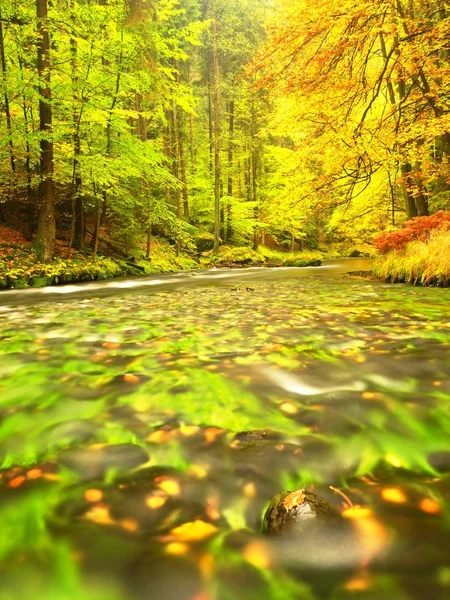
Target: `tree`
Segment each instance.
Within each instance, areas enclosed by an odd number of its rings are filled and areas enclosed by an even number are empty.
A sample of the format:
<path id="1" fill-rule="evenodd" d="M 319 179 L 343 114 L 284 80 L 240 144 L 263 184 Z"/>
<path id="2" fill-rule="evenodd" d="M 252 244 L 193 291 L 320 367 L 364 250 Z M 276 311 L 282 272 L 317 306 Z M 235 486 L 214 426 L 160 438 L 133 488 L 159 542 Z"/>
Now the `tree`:
<path id="1" fill-rule="evenodd" d="M 53 258 L 55 250 L 55 199 L 53 175 L 54 169 L 52 130 L 51 79 L 50 44 L 48 21 L 47 0 L 36 0 L 38 37 L 37 46 L 37 65 L 39 80 L 39 121 L 40 143 L 40 173 L 41 177 L 40 192 L 40 202 L 38 226 L 35 245 L 38 259 L 42 261 L 49 261 Z"/>
<path id="2" fill-rule="evenodd" d="M 362 5 L 332 0 L 318 4 L 308 0 L 280 3 L 270 30 L 269 39 L 252 66 L 259 78 L 259 86 L 271 89 L 274 97 L 294 98 L 296 103 L 295 122 L 300 128 L 298 138 L 303 138 L 298 151 L 298 165 L 306 162 L 313 147 L 322 148 L 320 167 L 305 174 L 305 197 L 320 194 L 326 189 L 330 206 L 346 205 L 372 185 L 375 174 L 383 172 L 386 182 L 397 179 L 403 190 L 409 215 L 427 213 L 427 197 L 432 199 L 439 182 L 448 186 L 448 158 L 445 135 L 448 119 L 448 80 L 444 75 L 448 68 L 448 57 L 445 51 L 445 36 L 449 29 L 448 15 L 437 2 L 367 2 Z M 332 156 L 327 157 L 328 147 L 332 147 Z M 444 148 L 438 154 L 435 148 Z"/>

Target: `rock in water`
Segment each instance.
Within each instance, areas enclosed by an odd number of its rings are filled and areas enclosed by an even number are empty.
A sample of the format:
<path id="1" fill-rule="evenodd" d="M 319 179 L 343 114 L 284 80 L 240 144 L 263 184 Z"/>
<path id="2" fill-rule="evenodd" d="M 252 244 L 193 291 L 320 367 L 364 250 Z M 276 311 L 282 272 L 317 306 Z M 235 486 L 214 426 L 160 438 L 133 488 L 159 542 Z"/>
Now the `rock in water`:
<path id="1" fill-rule="evenodd" d="M 271 534 L 286 533 L 301 533 L 313 526 L 324 524 L 333 523 L 340 521 L 342 517 L 335 507 L 326 500 L 313 493 L 303 489 L 292 492 L 284 491 L 272 498 L 263 520 L 263 533 Z"/>
<path id="2" fill-rule="evenodd" d="M 146 463 L 150 458 L 142 447 L 132 444 L 105 444 L 69 450 L 63 452 L 60 457 L 61 463 L 77 473 L 85 480 L 92 479 L 101 478 L 110 470 L 114 470 L 124 472 L 132 470 Z"/>

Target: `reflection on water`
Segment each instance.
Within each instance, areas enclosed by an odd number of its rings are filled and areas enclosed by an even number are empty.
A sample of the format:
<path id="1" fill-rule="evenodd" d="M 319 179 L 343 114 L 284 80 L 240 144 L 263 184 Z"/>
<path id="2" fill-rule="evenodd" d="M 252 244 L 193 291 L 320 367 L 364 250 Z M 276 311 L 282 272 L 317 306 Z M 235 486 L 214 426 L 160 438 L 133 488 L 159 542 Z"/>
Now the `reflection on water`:
<path id="1" fill-rule="evenodd" d="M 140 276 L 132 278 L 119 278 L 107 281 L 92 282 L 70 285 L 52 286 L 41 288 L 32 288 L 18 291 L 12 290 L 1 293 L 1 300 L 4 305 L 31 303 L 53 300 L 58 301 L 62 299 L 82 299 L 96 296 L 101 297 L 133 292 L 145 293 L 149 291 L 160 290 L 188 289 L 195 287 L 227 284 L 231 281 L 239 283 L 240 279 L 245 282 L 270 281 L 283 280 L 287 277 L 298 279 L 327 276 L 353 271 L 370 270 L 372 265 L 372 259 L 360 258 L 353 259 L 327 260 L 321 267 L 299 268 L 250 268 L 231 270 L 227 268 L 215 268 L 184 273 L 152 276 Z"/>
<path id="2" fill-rule="evenodd" d="M 450 595 L 450 560 L 448 556 L 450 440 L 450 292 L 341 278 L 338 273 L 366 269 L 368 261 L 355 260 L 315 269 L 217 271 L 154 279 L 130 290 L 137 280 L 73 286 L 54 302 L 53 291 L 7 292 L 1 316 L 0 375 L 1 529 L 2 583 L 6 598 L 199 600 L 351 598 L 444 599 Z M 266 537 L 261 534 L 261 517 L 268 500 L 283 489 L 309 488 L 334 504 L 344 516 L 344 527 L 314 529 L 299 537 Z"/>

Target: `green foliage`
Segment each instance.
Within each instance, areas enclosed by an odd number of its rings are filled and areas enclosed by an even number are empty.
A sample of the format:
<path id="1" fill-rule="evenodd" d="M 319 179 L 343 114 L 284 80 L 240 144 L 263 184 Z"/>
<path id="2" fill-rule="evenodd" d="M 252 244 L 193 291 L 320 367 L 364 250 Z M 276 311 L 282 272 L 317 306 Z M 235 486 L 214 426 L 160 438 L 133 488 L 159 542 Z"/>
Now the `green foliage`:
<path id="1" fill-rule="evenodd" d="M 207 252 L 213 250 L 214 246 L 214 235 L 206 232 L 203 232 L 195 237 L 194 240 L 197 249 L 199 253 Z"/>
<path id="2" fill-rule="evenodd" d="M 195 269 L 199 264 L 190 256 L 185 254 L 177 256 L 174 248 L 166 241 L 153 238 L 152 257 L 150 261 L 142 259 L 134 263 L 118 258 L 99 256 L 94 260 L 81 253 L 77 253 L 69 259 L 56 258 L 50 263 L 44 263 L 36 262 L 34 251 L 21 246 L 16 248 L 8 247 L 9 254 L 4 258 L 0 260 L 0 289 L 14 289 L 28 287 L 38 287 L 79 282 L 110 279 L 123 276 L 175 272 L 181 270 Z"/>

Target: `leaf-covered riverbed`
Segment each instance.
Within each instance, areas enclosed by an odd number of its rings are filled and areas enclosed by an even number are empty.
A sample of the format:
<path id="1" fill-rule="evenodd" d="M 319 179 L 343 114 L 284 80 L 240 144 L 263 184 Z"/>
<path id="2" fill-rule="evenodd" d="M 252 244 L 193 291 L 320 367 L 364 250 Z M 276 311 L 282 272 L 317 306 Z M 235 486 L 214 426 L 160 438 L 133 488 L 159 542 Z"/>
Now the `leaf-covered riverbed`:
<path id="1" fill-rule="evenodd" d="M 324 278 L 287 278 L 166 292 L 1 308 L 0 346 L 1 558 L 1 599 L 94 600 L 273 600 L 371 598 L 395 599 L 448 598 L 450 591 L 449 525 L 450 485 L 450 291 L 385 285 L 358 279 Z M 271 497 L 281 491 L 305 488 L 329 500 L 348 519 L 348 527 L 298 538 L 265 537 L 261 534 L 262 514 Z"/>

